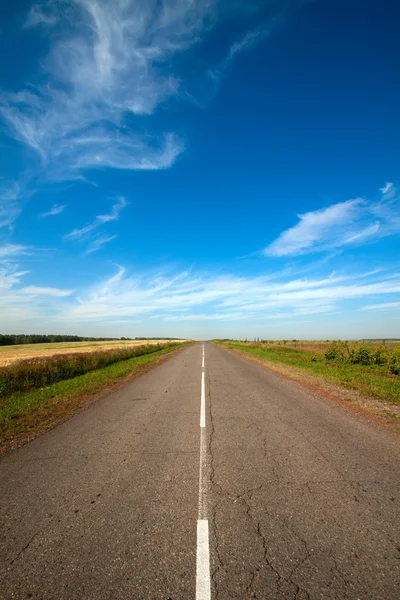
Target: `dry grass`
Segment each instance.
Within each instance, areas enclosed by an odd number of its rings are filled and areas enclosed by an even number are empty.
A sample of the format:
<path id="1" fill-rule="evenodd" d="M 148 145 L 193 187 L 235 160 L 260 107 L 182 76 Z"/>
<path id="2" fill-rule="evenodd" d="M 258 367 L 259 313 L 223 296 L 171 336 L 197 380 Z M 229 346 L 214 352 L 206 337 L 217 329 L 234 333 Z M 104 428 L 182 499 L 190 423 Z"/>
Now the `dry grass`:
<path id="1" fill-rule="evenodd" d="M 281 341 L 273 341 L 264 343 L 259 343 L 270 348 L 283 348 L 281 347 L 289 348 L 304 352 L 310 352 L 321 355 L 324 355 L 328 348 L 332 343 L 332 341 L 311 341 L 291 340 L 285 341 L 279 340 Z M 349 341 L 348 345 L 350 349 L 360 347 L 360 345 L 366 346 L 373 351 L 379 348 L 385 348 L 390 351 L 395 349 L 399 346 L 399 342 L 388 342 L 384 343 L 379 341 L 372 342 Z M 248 342 L 248 344 L 253 344 L 253 342 Z"/>
<path id="2" fill-rule="evenodd" d="M 251 359 L 264 364 L 269 368 L 301 381 L 310 381 L 323 389 L 341 386 L 344 397 L 358 397 L 357 403 L 371 406 L 375 412 L 376 407 L 390 419 L 400 422 L 400 372 L 398 367 L 400 355 L 400 344 L 395 342 L 386 343 L 372 342 L 352 342 L 332 345 L 332 342 L 309 341 L 263 342 L 245 342 L 224 340 L 221 345 L 247 356 Z M 329 357 L 324 354 L 334 346 L 345 353 Z M 363 362 L 362 357 L 368 358 L 368 362 Z M 382 360 L 377 361 L 377 351 L 379 356 Z M 339 397 L 337 390 L 334 395 Z M 364 357 L 364 350 L 368 354 Z"/>
<path id="3" fill-rule="evenodd" d="M 122 385 L 159 364 L 183 349 L 188 344 L 180 344 L 166 347 L 157 351 L 117 362 L 100 369 L 88 372 L 80 376 L 58 382 L 41 389 L 36 389 L 24 394 L 16 394 L 0 403 L 0 456 L 9 450 L 17 448 L 33 439 L 38 435 L 69 418 L 75 413 L 97 399 L 117 389 Z"/>
<path id="4" fill-rule="evenodd" d="M 95 350 L 103 350 L 142 345 L 165 343 L 167 340 L 114 340 L 116 341 L 66 342 L 35 344 L 27 344 L 4 346 L 0 347 L 0 367 L 9 365 L 17 361 L 41 357 L 47 357 L 62 354 L 93 352 Z M 174 342 L 181 342 L 184 340 L 170 340 Z"/>

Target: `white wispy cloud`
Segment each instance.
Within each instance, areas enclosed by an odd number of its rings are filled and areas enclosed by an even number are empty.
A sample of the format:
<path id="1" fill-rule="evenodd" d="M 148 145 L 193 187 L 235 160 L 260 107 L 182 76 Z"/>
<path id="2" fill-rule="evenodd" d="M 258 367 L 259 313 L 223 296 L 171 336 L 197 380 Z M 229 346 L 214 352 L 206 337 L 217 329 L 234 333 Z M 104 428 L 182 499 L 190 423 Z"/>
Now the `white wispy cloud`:
<path id="1" fill-rule="evenodd" d="M 392 183 L 387 183 L 381 190 L 381 196 L 378 201 L 373 202 L 360 198 L 338 203 L 322 209 L 298 215 L 299 221 L 296 225 L 281 233 L 279 237 L 263 250 L 263 255 L 268 256 L 282 257 L 336 249 L 352 244 L 360 244 L 375 238 L 382 237 L 400 232 L 400 197 L 399 192 Z"/>
<path id="2" fill-rule="evenodd" d="M 170 62 L 176 54 L 188 48 L 199 41 L 203 32 L 207 30 L 216 4 L 208 0 L 165 0 L 161 2 L 142 0 L 117 0 L 105 3 L 101 0 L 70 0 L 62 3 L 51 2 L 39 3 L 31 8 L 25 26 L 51 25 L 52 42 L 50 53 L 42 63 L 46 80 L 44 85 L 29 86 L 19 92 L 2 94 L 0 109 L 14 136 L 39 154 L 43 165 L 52 177 L 58 178 L 78 176 L 81 170 L 104 167 L 127 169 L 161 169 L 170 167 L 183 150 L 183 142 L 172 132 L 154 132 L 151 136 L 143 134 L 133 120 L 128 124 L 126 116 L 138 117 L 152 114 L 161 103 L 177 94 L 180 80 L 171 73 Z"/>
<path id="3" fill-rule="evenodd" d="M 4 228 L 6 227 L 10 230 L 21 212 L 21 209 L 19 201 L 21 196 L 21 188 L 18 182 L 5 183 L 0 180 L 0 228 Z"/>
<path id="4" fill-rule="evenodd" d="M 24 185 L 13 183 L 0 191 L 0 227 L 7 227 L 9 234 L 21 211 L 21 197 L 35 194 L 42 184 L 58 181 L 88 181 L 88 172 L 105 169 L 144 170 L 152 171 L 171 168 L 185 149 L 185 142 L 177 133 L 161 126 L 156 119 L 148 119 L 167 101 L 191 98 L 186 81 L 196 72 L 197 90 L 209 87 L 213 96 L 218 86 L 213 79 L 218 78 L 238 54 L 260 42 L 268 33 L 275 19 L 275 13 L 283 14 L 279 3 L 272 3 L 271 16 L 258 29 L 251 28 L 230 44 L 224 60 L 215 67 L 204 66 L 200 75 L 197 69 L 179 71 L 177 58 L 195 45 L 204 42 L 210 30 L 220 21 L 227 18 L 252 15 L 254 19 L 266 3 L 260 0 L 222 4 L 217 0 L 115 0 L 108 2 L 101 0 L 40 0 L 29 7 L 23 25 L 26 35 L 33 36 L 37 27 L 42 40 L 47 35 L 48 53 L 38 59 L 38 69 L 20 90 L 0 91 L 0 116 L 5 121 L 9 135 L 20 142 L 29 168 L 19 176 Z M 42 218 L 53 216 L 62 212 L 56 204 L 50 211 L 42 214 Z M 288 0 L 284 6 L 294 8 L 304 0 Z M 93 245 L 93 252 L 101 246 L 99 242 Z M 245 18 L 242 32 L 249 24 Z"/>
<path id="5" fill-rule="evenodd" d="M 75 290 L 68 290 L 52 287 L 32 285 L 20 287 L 25 278 L 31 272 L 21 269 L 17 261 L 26 253 L 26 248 L 8 245 L 0 248 L 0 310 L 2 326 L 10 325 L 16 330 L 26 327 L 31 327 L 50 319 L 51 315 L 59 311 L 59 304 L 63 302 L 73 294 Z"/>
<path id="6" fill-rule="evenodd" d="M 114 235 L 110 236 L 102 235 L 98 236 L 89 246 L 86 251 L 86 254 L 90 254 L 99 250 L 103 248 L 105 245 L 113 240 L 118 237 L 115 233 Z"/>
<path id="7" fill-rule="evenodd" d="M 357 199 L 333 205 L 327 208 L 298 215 L 300 220 L 298 224 L 284 232 L 269 246 L 265 250 L 265 255 L 282 256 L 296 254 L 301 254 L 322 246 L 326 247 L 328 235 L 335 240 L 338 235 L 342 236 L 343 229 L 350 223 L 354 223 L 358 216 L 363 200 Z"/>
<path id="8" fill-rule="evenodd" d="M 345 245 L 350 244 L 354 242 L 360 242 L 364 239 L 368 238 L 372 236 L 378 232 L 380 228 L 380 223 L 376 221 L 376 223 L 361 230 L 356 233 L 351 233 L 349 237 L 343 239 L 340 245 Z"/>
<path id="9" fill-rule="evenodd" d="M 6 260 L 11 258 L 13 259 L 19 256 L 29 254 L 29 248 L 26 246 L 18 244 L 7 243 L 0 246 L 0 260 Z"/>
<path id="10" fill-rule="evenodd" d="M 277 319 L 287 317 L 297 318 L 302 315 L 324 313 L 340 310 L 341 303 L 370 296 L 400 294 L 400 275 L 384 277 L 376 272 L 352 274 L 340 276 L 332 275 L 324 278 L 283 280 L 278 273 L 275 277 L 250 277 L 201 275 L 186 271 L 175 275 L 161 274 L 154 276 L 128 276 L 126 270 L 120 267 L 115 275 L 79 295 L 77 304 L 71 305 L 63 318 L 77 322 L 106 319 L 149 317 L 156 315 L 168 318 L 196 319 L 196 315 L 209 315 L 210 320 L 241 318 Z"/>
<path id="11" fill-rule="evenodd" d="M 394 198 L 396 194 L 396 190 L 392 182 L 386 182 L 385 186 L 383 186 L 380 190 L 384 199 L 392 199 Z"/>
<path id="12" fill-rule="evenodd" d="M 35 296 L 43 296 L 64 297 L 69 296 L 73 294 L 75 290 L 68 290 L 57 288 L 52 287 L 30 286 L 29 286 L 18 289 L 18 294 L 28 295 L 29 297 Z"/>
<path id="13" fill-rule="evenodd" d="M 30 272 L 26 270 L 21 270 L 17 262 L 18 258 L 28 253 L 26 247 L 18 245 L 9 244 L 0 245 L 0 308 L 2 304 L 6 310 L 12 307 L 12 302 L 8 302 L 8 296 L 11 290 L 18 286 L 25 275 L 26 275 Z"/>
<path id="14" fill-rule="evenodd" d="M 63 212 L 65 208 L 65 205 L 60 205 L 54 204 L 50 210 L 43 213 L 41 213 L 40 217 L 43 218 L 49 217 L 50 216 L 54 216 L 59 214 Z"/>
<path id="15" fill-rule="evenodd" d="M 233 324 L 237 322 L 298 323 L 303 317 L 340 313 L 351 305 L 355 311 L 362 301 L 369 298 L 374 301 L 362 310 L 384 310 L 400 306 L 400 274 L 375 271 L 360 273 L 334 274 L 309 278 L 291 278 L 279 272 L 265 276 L 245 276 L 197 272 L 189 270 L 175 272 L 169 269 L 155 273 L 130 274 L 122 265 L 110 276 L 92 286 L 82 287 L 76 291 L 47 285 L 22 285 L 27 273 L 17 266 L 0 262 L 0 310 L 5 322 L 34 319 L 47 319 L 49 326 L 67 327 L 71 330 L 98 324 L 112 324 L 124 321 L 128 323 L 144 321 L 149 325 L 153 319 L 159 322 L 220 322 Z M 382 304 L 375 304 L 378 298 L 382 299 Z"/>
<path id="16" fill-rule="evenodd" d="M 400 301 L 398 302 L 391 302 L 378 304 L 368 305 L 362 307 L 361 310 L 390 310 L 398 308 L 400 309 Z"/>
<path id="17" fill-rule="evenodd" d="M 230 44 L 222 59 L 208 69 L 206 81 L 201 87 L 200 99 L 187 92 L 187 95 L 193 103 L 202 107 L 208 104 L 215 95 L 223 78 L 234 62 L 238 55 L 247 52 L 270 37 L 285 24 L 292 14 L 304 5 L 315 0 L 288 0 L 284 2 L 277 2 L 273 0 L 231 0 L 225 4 L 220 2 L 219 13 L 222 18 L 226 17 L 231 18 L 235 16 L 240 16 L 241 20 L 248 24 L 245 32 Z"/>
<path id="18" fill-rule="evenodd" d="M 32 6 L 29 11 L 26 19 L 24 23 L 24 27 L 28 29 L 39 25 L 50 26 L 54 26 L 57 22 L 57 17 L 53 9 L 54 4 L 50 1 L 44 2 L 41 5 L 37 4 Z"/>
<path id="19" fill-rule="evenodd" d="M 123 208 L 127 206 L 128 203 L 124 197 L 119 197 L 116 202 L 112 207 L 111 213 L 102 215 L 97 215 L 93 221 L 84 227 L 75 229 L 69 233 L 65 235 L 65 239 L 79 240 L 86 239 L 91 232 L 96 229 L 104 225 L 109 222 L 119 219 L 120 213 Z"/>
<path id="20" fill-rule="evenodd" d="M 245 33 L 241 38 L 233 43 L 228 50 L 226 57 L 216 66 L 209 70 L 209 76 L 217 82 L 225 72 L 231 65 L 238 54 L 249 50 L 255 46 L 270 35 L 278 23 L 279 19 L 276 16 L 265 25 Z"/>
<path id="21" fill-rule="evenodd" d="M 253 14 L 253 21 L 258 13 L 267 6 L 262 0 L 253 1 L 251 11 L 245 2 L 225 7 L 217 0 L 112 0 L 67 0 L 60 2 L 45 0 L 31 6 L 25 22 L 25 28 L 41 27 L 41 34 L 48 33 L 51 51 L 41 61 L 40 78 L 44 83 L 29 84 L 22 90 L 0 94 L 0 111 L 14 137 L 37 153 L 47 176 L 54 179 L 79 178 L 83 170 L 100 168 L 137 169 L 163 169 L 171 167 L 184 149 L 184 142 L 172 131 L 161 131 L 155 126 L 145 134 L 139 117 L 152 115 L 160 105 L 172 98 L 188 98 L 185 82 L 188 72 L 177 72 L 175 59 L 183 52 L 204 41 L 208 32 L 221 20 L 227 17 Z M 257 29 L 252 28 L 231 44 L 224 59 L 219 65 L 206 67 L 198 76 L 213 89 L 212 76 L 219 76 L 238 54 L 260 42 L 274 29 L 276 20 L 306 0 L 288 0 L 283 7 L 277 2 L 270 2 L 268 16 Z"/>
<path id="22" fill-rule="evenodd" d="M 1 295 L 0 299 L 2 304 L 5 311 L 13 307 L 13 302 L 8 302 L 6 301 L 8 293 L 11 290 L 20 283 L 22 278 L 30 272 L 26 271 L 20 271 L 15 268 L 7 268 L 3 265 L 0 264 L 0 287 Z"/>

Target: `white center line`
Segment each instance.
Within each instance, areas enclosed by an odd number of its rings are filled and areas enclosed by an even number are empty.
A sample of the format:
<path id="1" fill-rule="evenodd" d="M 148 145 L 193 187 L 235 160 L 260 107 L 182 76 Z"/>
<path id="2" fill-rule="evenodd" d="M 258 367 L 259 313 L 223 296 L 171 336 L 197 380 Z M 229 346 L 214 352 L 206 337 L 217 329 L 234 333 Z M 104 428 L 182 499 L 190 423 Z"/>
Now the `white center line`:
<path id="1" fill-rule="evenodd" d="M 210 570 L 209 566 L 210 562 L 209 555 L 209 533 L 208 520 L 204 519 L 197 521 L 197 553 L 196 576 L 196 600 L 208 600 L 211 598 L 210 583 Z"/>
<path id="2" fill-rule="evenodd" d="M 196 600 L 211 600 L 210 564 L 209 543 L 209 525 L 206 516 L 206 485 L 205 481 L 206 461 L 206 437 L 205 388 L 204 357 L 204 346 L 203 344 L 202 358 L 201 397 L 200 420 L 200 457 L 199 480 L 199 498 L 197 528 L 197 543 L 196 566 Z"/>
<path id="3" fill-rule="evenodd" d="M 206 425 L 205 404 L 205 374 L 203 370 L 201 378 L 201 398 L 200 419 L 200 427 L 205 429 Z"/>

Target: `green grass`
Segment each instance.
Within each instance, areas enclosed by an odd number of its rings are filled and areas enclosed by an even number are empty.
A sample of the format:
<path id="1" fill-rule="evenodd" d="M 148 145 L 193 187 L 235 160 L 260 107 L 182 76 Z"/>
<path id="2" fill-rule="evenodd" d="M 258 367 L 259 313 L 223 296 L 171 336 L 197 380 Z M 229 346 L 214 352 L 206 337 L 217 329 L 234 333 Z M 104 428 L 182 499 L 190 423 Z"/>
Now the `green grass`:
<path id="1" fill-rule="evenodd" d="M 43 388 L 24 393 L 17 393 L 0 400 L 0 446 L 5 449 L 10 446 L 10 440 L 20 438 L 29 433 L 31 438 L 41 431 L 48 429 L 76 412 L 82 404 L 79 400 L 83 397 L 93 396 L 125 377 L 142 373 L 153 363 L 158 362 L 162 356 L 187 345 L 182 343 L 166 347 L 151 353 L 133 357 L 84 374 L 80 376 L 55 383 Z"/>
<path id="2" fill-rule="evenodd" d="M 295 367 L 322 377 L 328 381 L 376 398 L 395 404 L 400 404 L 400 376 L 388 374 L 386 367 L 378 365 L 364 365 L 344 363 L 329 361 L 321 354 L 311 352 L 307 352 L 284 346 L 279 347 L 257 344 L 234 342 L 218 342 L 223 346 L 247 354 L 261 360 L 266 360 Z"/>
<path id="3" fill-rule="evenodd" d="M 33 358 L 14 362 L 7 366 L 0 368 L 0 397 L 8 397 L 16 393 L 25 393 L 34 389 L 46 387 L 52 384 L 79 376 L 91 371 L 97 370 L 118 362 L 132 358 L 136 356 L 151 354 L 172 345 L 171 343 L 163 344 L 139 345 L 130 347 L 96 350 L 91 352 L 58 354 L 50 356 Z"/>

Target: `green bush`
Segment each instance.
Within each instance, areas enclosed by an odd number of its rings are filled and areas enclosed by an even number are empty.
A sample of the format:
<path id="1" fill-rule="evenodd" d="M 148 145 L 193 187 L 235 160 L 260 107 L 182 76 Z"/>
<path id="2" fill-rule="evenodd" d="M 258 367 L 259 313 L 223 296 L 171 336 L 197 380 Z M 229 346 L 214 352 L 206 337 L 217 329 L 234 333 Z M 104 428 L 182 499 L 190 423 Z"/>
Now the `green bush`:
<path id="1" fill-rule="evenodd" d="M 341 344 L 336 342 L 332 342 L 328 348 L 325 353 L 325 358 L 328 360 L 343 360 L 344 356 L 343 349 Z"/>
<path id="2" fill-rule="evenodd" d="M 378 348 L 373 355 L 373 360 L 374 364 L 379 365 L 383 365 L 388 363 L 389 359 L 389 354 L 386 348 Z"/>
<path id="3" fill-rule="evenodd" d="M 386 366 L 388 372 L 393 375 L 400 375 L 400 346 L 392 350 L 384 346 L 377 348 L 374 352 L 374 349 L 365 345 L 356 345 L 351 348 L 347 342 L 332 342 L 327 349 L 325 353 L 325 360 L 367 366 L 374 365 L 381 366 Z"/>
<path id="4" fill-rule="evenodd" d="M 374 356 L 370 349 L 365 346 L 362 346 L 357 349 L 353 349 L 350 351 L 349 362 L 353 364 L 368 365 L 373 364 L 374 360 Z"/>
<path id="5" fill-rule="evenodd" d="M 400 350 L 398 349 L 397 348 L 397 352 L 393 352 L 393 353 L 390 357 L 389 362 L 388 360 L 389 366 L 389 372 L 394 375 L 400 375 Z"/>

